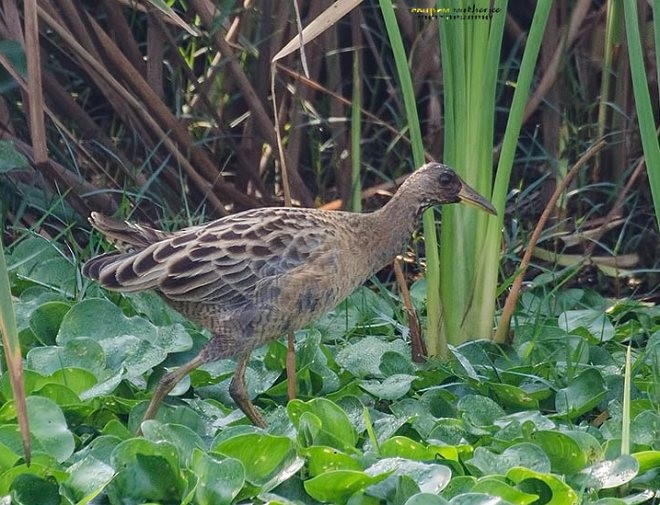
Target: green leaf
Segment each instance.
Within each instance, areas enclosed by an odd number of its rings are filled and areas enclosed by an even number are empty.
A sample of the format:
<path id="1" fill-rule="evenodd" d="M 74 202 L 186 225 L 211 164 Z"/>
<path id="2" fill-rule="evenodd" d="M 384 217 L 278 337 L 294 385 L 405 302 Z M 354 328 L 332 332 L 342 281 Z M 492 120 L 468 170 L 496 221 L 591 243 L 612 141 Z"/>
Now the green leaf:
<path id="1" fill-rule="evenodd" d="M 520 505 L 526 505 L 536 503 L 539 497 L 535 494 L 526 493 L 510 485 L 495 477 L 486 477 L 478 480 L 471 491 L 475 493 L 484 493 L 492 496 L 496 496 L 504 500 L 508 503 Z"/>
<path id="2" fill-rule="evenodd" d="M 53 345 L 55 341 L 61 323 L 65 315 L 70 309 L 70 304 L 59 301 L 51 301 L 43 304 L 33 311 L 30 317 L 29 322 L 30 328 L 43 345 Z"/>
<path id="3" fill-rule="evenodd" d="M 410 353 L 409 349 L 406 343 L 402 340 L 398 339 L 391 342 L 387 342 L 383 340 L 372 336 L 368 336 L 344 347 L 337 353 L 336 360 L 337 364 L 349 371 L 354 376 L 360 378 L 370 377 L 383 378 L 384 374 L 381 370 L 381 363 L 386 353 L 397 353 L 404 357 Z M 385 360 L 390 360 L 393 358 L 389 357 Z"/>
<path id="4" fill-rule="evenodd" d="M 404 505 L 449 505 L 449 502 L 440 496 L 428 493 L 419 493 L 412 496 L 406 501 Z"/>
<path id="5" fill-rule="evenodd" d="M 306 458 L 308 462 L 308 468 L 309 474 L 313 477 L 329 471 L 338 470 L 351 470 L 362 471 L 363 469 L 359 462 L 350 456 L 334 448 L 325 446 L 313 446 L 303 449 L 303 454 Z"/>
<path id="6" fill-rule="evenodd" d="M 523 409 L 538 409 L 538 400 L 521 388 L 514 385 L 490 382 L 487 382 L 488 386 L 495 394 L 501 403 L 511 407 Z"/>
<path id="7" fill-rule="evenodd" d="M 205 449 L 205 445 L 200 436 L 187 426 L 179 424 L 164 424 L 155 420 L 149 420 L 140 425 L 145 438 L 154 442 L 167 442 L 177 448 L 180 460 L 185 466 L 189 466 L 193 453 L 194 449 Z"/>
<path id="8" fill-rule="evenodd" d="M 190 336 L 181 325 L 177 324 L 167 327 L 157 327 L 148 321 L 138 316 L 126 317 L 116 305 L 106 300 L 100 299 L 86 299 L 73 306 L 63 319 L 57 338 L 58 344 L 62 345 L 72 339 L 82 337 L 89 337 L 95 339 L 105 348 L 108 339 L 108 347 L 116 350 L 122 344 L 111 340 L 119 337 L 130 336 L 148 343 L 165 353 L 185 351 L 193 344 Z M 119 361 L 122 356 L 108 355 L 109 362 Z"/>
<path id="9" fill-rule="evenodd" d="M 299 436 L 302 427 L 311 428 L 311 420 L 310 415 L 317 419 L 313 421 L 314 428 L 308 433 L 311 437 L 306 440 L 303 446 L 316 445 L 321 445 L 333 447 L 342 451 L 353 451 L 357 442 L 357 433 L 346 412 L 333 402 L 325 398 L 316 398 L 306 402 L 299 400 L 292 400 L 287 407 L 290 419 L 299 431 Z M 304 413 L 308 415 L 303 418 Z"/>
<path id="10" fill-rule="evenodd" d="M 493 426 L 495 421 L 506 415 L 504 411 L 495 401 L 487 397 L 478 395 L 465 395 L 459 401 L 457 407 L 461 413 L 461 417 L 472 425 L 478 427 L 486 427 Z"/>
<path id="11" fill-rule="evenodd" d="M 394 480 L 396 477 L 405 475 L 411 478 L 419 487 L 420 491 L 437 494 L 446 486 L 451 477 L 451 470 L 446 466 L 434 463 L 427 463 L 409 460 L 404 458 L 395 457 L 381 459 L 366 469 L 365 473 L 374 476 L 388 474 L 387 481 Z M 384 499 L 387 496 L 379 496 Z"/>
<path id="12" fill-rule="evenodd" d="M 227 458 L 220 461 L 196 448 L 191 456 L 194 462 L 192 468 L 197 478 L 197 485 L 195 489 L 195 501 L 200 505 L 229 505 L 242 489 L 245 481 L 245 470 L 241 462 L 232 458 Z"/>
<path id="13" fill-rule="evenodd" d="M 31 237 L 22 241 L 15 246 L 10 257 L 11 261 L 10 271 L 25 281 L 43 286 L 47 286 L 69 296 L 74 296 L 77 290 L 76 282 L 77 272 L 75 265 L 59 250 L 56 242 L 47 240 L 41 237 Z"/>
<path id="14" fill-rule="evenodd" d="M 555 405 L 558 415 L 565 416 L 572 419 L 590 411 L 600 403 L 607 393 L 604 379 L 598 370 L 592 368 L 584 371 L 577 377 L 565 388 L 558 390 L 556 396 L 555 401 Z"/>
<path id="15" fill-rule="evenodd" d="M 406 395 L 410 390 L 412 383 L 416 378 L 414 375 L 396 374 L 386 378 L 382 381 L 378 380 L 364 380 L 360 382 L 360 386 L 366 391 L 379 399 L 392 401 L 400 398 Z"/>
<path id="16" fill-rule="evenodd" d="M 105 353 L 100 345 L 94 340 L 90 338 L 76 338 L 68 341 L 62 346 L 37 347 L 30 350 L 27 355 L 27 366 L 43 375 L 50 375 L 68 367 L 73 367 L 87 370 L 99 378 L 105 376 L 105 366 L 106 360 Z"/>
<path id="17" fill-rule="evenodd" d="M 532 434 L 532 439 L 542 448 L 552 464 L 552 470 L 558 473 L 569 474 L 576 473 L 585 467 L 590 461 L 594 461 L 600 457 L 601 451 L 599 442 L 592 436 L 587 433 L 575 431 L 569 432 L 565 432 L 545 430 L 541 430 Z"/>
<path id="18" fill-rule="evenodd" d="M 656 450 L 650 451 L 642 451 L 631 455 L 639 462 L 639 473 L 641 474 L 652 469 L 656 468 L 660 468 L 660 451 Z"/>
<path id="19" fill-rule="evenodd" d="M 59 462 L 63 462 L 70 457 L 74 450 L 74 441 L 72 433 L 69 430 L 63 414 L 59 406 L 49 399 L 37 396 L 30 396 L 26 399 L 30 424 L 30 433 L 38 440 L 45 451 Z"/>
<path id="20" fill-rule="evenodd" d="M 112 466 L 117 470 L 117 474 L 107 487 L 108 496 L 111 502 L 117 503 L 174 502 L 179 502 L 186 485 L 180 471 L 176 449 L 168 443 L 154 443 L 142 438 L 134 438 L 122 442 L 114 448 L 110 458 Z"/>
<path id="21" fill-rule="evenodd" d="M 587 331 L 590 336 L 598 341 L 602 342 L 611 340 L 615 334 L 613 325 L 602 310 L 585 309 L 583 310 L 568 310 L 559 315 L 558 320 L 558 326 L 569 332 L 579 329 L 583 329 Z"/>
<path id="22" fill-rule="evenodd" d="M 578 505 L 580 501 L 575 491 L 569 486 L 557 477 L 551 474 L 539 472 L 526 468 L 520 467 L 514 467 L 507 472 L 506 477 L 518 485 L 524 491 L 531 494 L 537 494 L 541 497 L 539 502 L 551 505 Z"/>
<path id="23" fill-rule="evenodd" d="M 500 454 L 495 454 L 486 448 L 480 447 L 475 448 L 473 457 L 469 460 L 465 464 L 474 467 L 483 475 L 488 475 L 492 474 L 501 475 L 505 475 L 509 469 L 522 465 L 539 472 L 549 472 L 551 467 L 549 460 L 541 448 L 531 443 L 523 442 L 512 446 L 508 448 Z"/>
<path id="24" fill-rule="evenodd" d="M 107 484 L 111 481 L 115 474 L 115 470 L 109 465 L 99 460 L 93 456 L 89 455 L 70 466 L 66 471 L 69 475 L 68 479 L 62 482 L 62 489 L 65 495 L 73 502 L 87 503 L 104 490 Z"/>
<path id="25" fill-rule="evenodd" d="M 20 476 L 26 474 L 36 476 L 46 481 L 53 480 L 57 482 L 63 481 L 67 476 L 55 459 L 44 453 L 36 453 L 37 447 L 34 447 L 34 451 L 32 461 L 29 467 L 25 464 L 20 464 L 11 468 L 0 475 L 0 497 L 9 494 L 12 483 Z"/>
<path id="26" fill-rule="evenodd" d="M 17 476 L 11 486 L 11 503 L 23 505 L 59 505 L 60 501 L 57 483 L 52 478 L 46 479 L 33 474 L 26 473 Z"/>
<path id="27" fill-rule="evenodd" d="M 213 447 L 213 451 L 235 459 L 241 462 L 245 469 L 245 479 L 252 484 L 259 487 L 261 491 L 268 491 L 287 478 L 301 467 L 304 462 L 301 458 L 297 457 L 293 441 L 287 437 L 276 436 L 258 433 L 246 433 L 222 440 Z"/>
<path id="28" fill-rule="evenodd" d="M 623 455 L 613 460 L 608 460 L 599 462 L 581 471 L 577 478 L 578 482 L 587 487 L 595 489 L 607 489 L 619 487 L 629 482 L 638 474 L 639 468 L 639 464 L 635 458 L 629 455 Z"/>
<path id="29" fill-rule="evenodd" d="M 319 501 L 340 504 L 345 504 L 353 494 L 385 479 L 389 474 L 386 473 L 381 475 L 371 476 L 364 472 L 348 470 L 336 470 L 323 473 L 304 482 L 304 488 L 311 497 Z"/>
<path id="30" fill-rule="evenodd" d="M 424 445 L 409 438 L 402 436 L 394 436 L 384 441 L 380 446 L 380 455 L 383 457 L 400 457 L 412 460 L 423 461 L 435 461 L 438 457 L 458 461 L 458 452 L 455 447 L 447 445 Z"/>

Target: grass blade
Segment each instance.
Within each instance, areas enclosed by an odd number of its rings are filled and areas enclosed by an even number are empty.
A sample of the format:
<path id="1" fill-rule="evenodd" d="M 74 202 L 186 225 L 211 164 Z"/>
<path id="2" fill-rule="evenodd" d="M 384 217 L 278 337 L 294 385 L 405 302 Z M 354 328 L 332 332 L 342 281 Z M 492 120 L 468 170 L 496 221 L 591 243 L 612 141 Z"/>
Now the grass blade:
<path id="1" fill-rule="evenodd" d="M 379 0 L 380 6 L 394 57 L 406 114 L 412 148 L 413 160 L 416 167 L 421 166 L 425 161 L 422 137 L 417 110 L 415 95 L 407 58 L 391 0 Z M 440 321 L 439 291 L 440 275 L 436 227 L 433 210 L 429 209 L 423 214 L 423 222 L 426 251 L 427 268 L 426 272 L 427 286 L 427 326 L 426 337 L 429 353 L 433 355 L 446 355 L 446 347 L 442 348 L 438 346 L 438 340 Z"/>

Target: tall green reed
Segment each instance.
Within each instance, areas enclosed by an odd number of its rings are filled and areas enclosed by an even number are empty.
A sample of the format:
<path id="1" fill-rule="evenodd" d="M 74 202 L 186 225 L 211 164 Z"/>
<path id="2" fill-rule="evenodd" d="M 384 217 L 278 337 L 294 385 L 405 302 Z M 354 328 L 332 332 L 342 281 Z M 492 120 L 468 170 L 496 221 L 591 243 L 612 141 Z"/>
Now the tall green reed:
<path id="1" fill-rule="evenodd" d="M 451 16 L 439 22 L 444 90 L 445 120 L 444 161 L 455 167 L 465 180 L 483 194 L 491 197 L 499 215 L 491 216 L 463 206 L 456 206 L 443 210 L 440 263 L 440 292 L 442 320 L 440 339 L 454 345 L 472 338 L 492 338 L 500 254 L 501 233 L 507 191 L 525 106 L 528 98 L 537 58 L 551 6 L 548 0 L 538 2 L 527 38 L 517 80 L 512 84 L 515 88 L 500 153 L 494 184 L 492 175 L 497 81 L 507 2 L 498 0 L 491 6 L 489 1 L 440 2 L 440 7 L 451 15 L 470 14 L 470 6 L 483 11 L 487 19 L 456 19 Z"/>
<path id="2" fill-rule="evenodd" d="M 642 144 L 651 190 L 658 227 L 660 231 L 660 145 L 656 131 L 649 89 L 643 57 L 636 1 L 625 1 L 624 5 L 625 25 L 635 105 Z M 653 26 L 656 44 L 656 63 L 660 63 L 658 53 L 660 41 L 660 8 L 657 2 L 653 2 Z M 657 73 L 660 77 L 660 69 Z"/>
<path id="3" fill-rule="evenodd" d="M 405 109 L 412 149 L 413 160 L 416 167 L 420 166 L 425 162 L 423 142 L 416 105 L 416 100 L 411 75 L 403 42 L 396 19 L 391 0 L 380 0 L 380 5 L 394 57 Z M 427 260 L 426 278 L 427 282 L 427 324 L 426 337 L 429 353 L 433 355 L 446 355 L 446 348 L 439 339 L 440 318 L 439 288 L 440 274 L 436 227 L 433 210 L 429 209 L 423 214 L 423 221 Z"/>
<path id="4" fill-rule="evenodd" d="M 427 344 L 431 355 L 446 355 L 448 344 L 457 344 L 471 338 L 492 338 L 500 247 L 505 200 L 519 132 L 539 50 L 552 1 L 542 0 L 538 2 L 527 40 L 517 80 L 501 151 L 494 186 L 492 176 L 497 79 L 507 4 L 506 0 L 496 0 L 491 7 L 489 0 L 453 1 L 443 0 L 438 3 L 439 29 L 444 89 L 445 137 L 444 162 L 454 167 L 465 180 L 482 194 L 491 196 L 499 216 L 493 217 L 465 206 L 451 206 L 443 209 L 440 254 L 438 258 L 435 226 L 432 213 L 427 212 L 424 217 L 427 260 L 428 311 Z M 380 4 L 395 59 L 409 126 L 415 164 L 419 166 L 423 162 L 421 140 L 410 75 L 391 2 L 381 0 Z M 475 18 L 471 6 L 481 14 Z"/>

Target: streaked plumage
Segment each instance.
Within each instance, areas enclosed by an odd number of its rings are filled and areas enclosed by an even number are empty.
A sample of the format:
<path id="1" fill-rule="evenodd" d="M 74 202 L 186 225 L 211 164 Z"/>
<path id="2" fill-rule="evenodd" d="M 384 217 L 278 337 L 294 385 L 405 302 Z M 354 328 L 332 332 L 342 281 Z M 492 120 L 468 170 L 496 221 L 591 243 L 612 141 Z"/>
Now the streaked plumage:
<path id="1" fill-rule="evenodd" d="M 213 337 L 194 360 L 163 378 L 144 418 L 154 417 L 161 400 L 184 375 L 204 362 L 240 355 L 236 373 L 230 387 L 232 397 L 255 425 L 266 425 L 246 395 L 243 374 L 251 350 L 291 330 L 299 329 L 334 307 L 366 279 L 391 261 L 407 243 L 421 211 L 430 205 L 466 201 L 494 214 L 489 203 L 461 181 L 452 170 L 441 164 L 429 163 L 411 175 L 386 206 L 373 213 L 363 214 L 292 208 L 266 208 L 249 210 L 205 224 L 170 233 L 131 223 L 115 221 L 93 212 L 90 222 L 120 249 L 94 258 L 84 264 L 83 273 L 108 289 L 126 292 L 154 289 L 182 314 L 210 330 Z"/>

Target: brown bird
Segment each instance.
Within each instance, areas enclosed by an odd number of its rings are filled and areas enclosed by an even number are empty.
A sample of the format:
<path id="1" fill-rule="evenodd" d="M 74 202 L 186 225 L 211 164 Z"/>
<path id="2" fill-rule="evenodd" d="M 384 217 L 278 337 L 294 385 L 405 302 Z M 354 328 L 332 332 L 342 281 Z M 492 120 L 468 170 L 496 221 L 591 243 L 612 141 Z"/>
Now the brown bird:
<path id="1" fill-rule="evenodd" d="M 383 208 L 372 213 L 337 212 L 303 208 L 262 208 L 249 210 L 198 226 L 167 232 L 128 222 L 117 222 L 94 212 L 89 221 L 120 250 L 92 258 L 83 266 L 83 274 L 97 281 L 107 289 L 126 292 L 154 289 L 176 310 L 209 330 L 213 336 L 195 358 L 162 378 L 144 416 L 144 421 L 154 417 L 162 400 L 185 375 L 206 362 L 238 356 L 237 366 L 229 388 L 230 396 L 255 425 L 265 427 L 266 423 L 249 399 L 244 382 L 245 369 L 252 350 L 288 332 L 301 328 L 333 308 L 369 277 L 393 260 L 406 245 L 422 211 L 432 205 L 465 202 L 495 215 L 494 207 L 446 166 L 438 163 L 428 163 L 412 174 Z"/>

